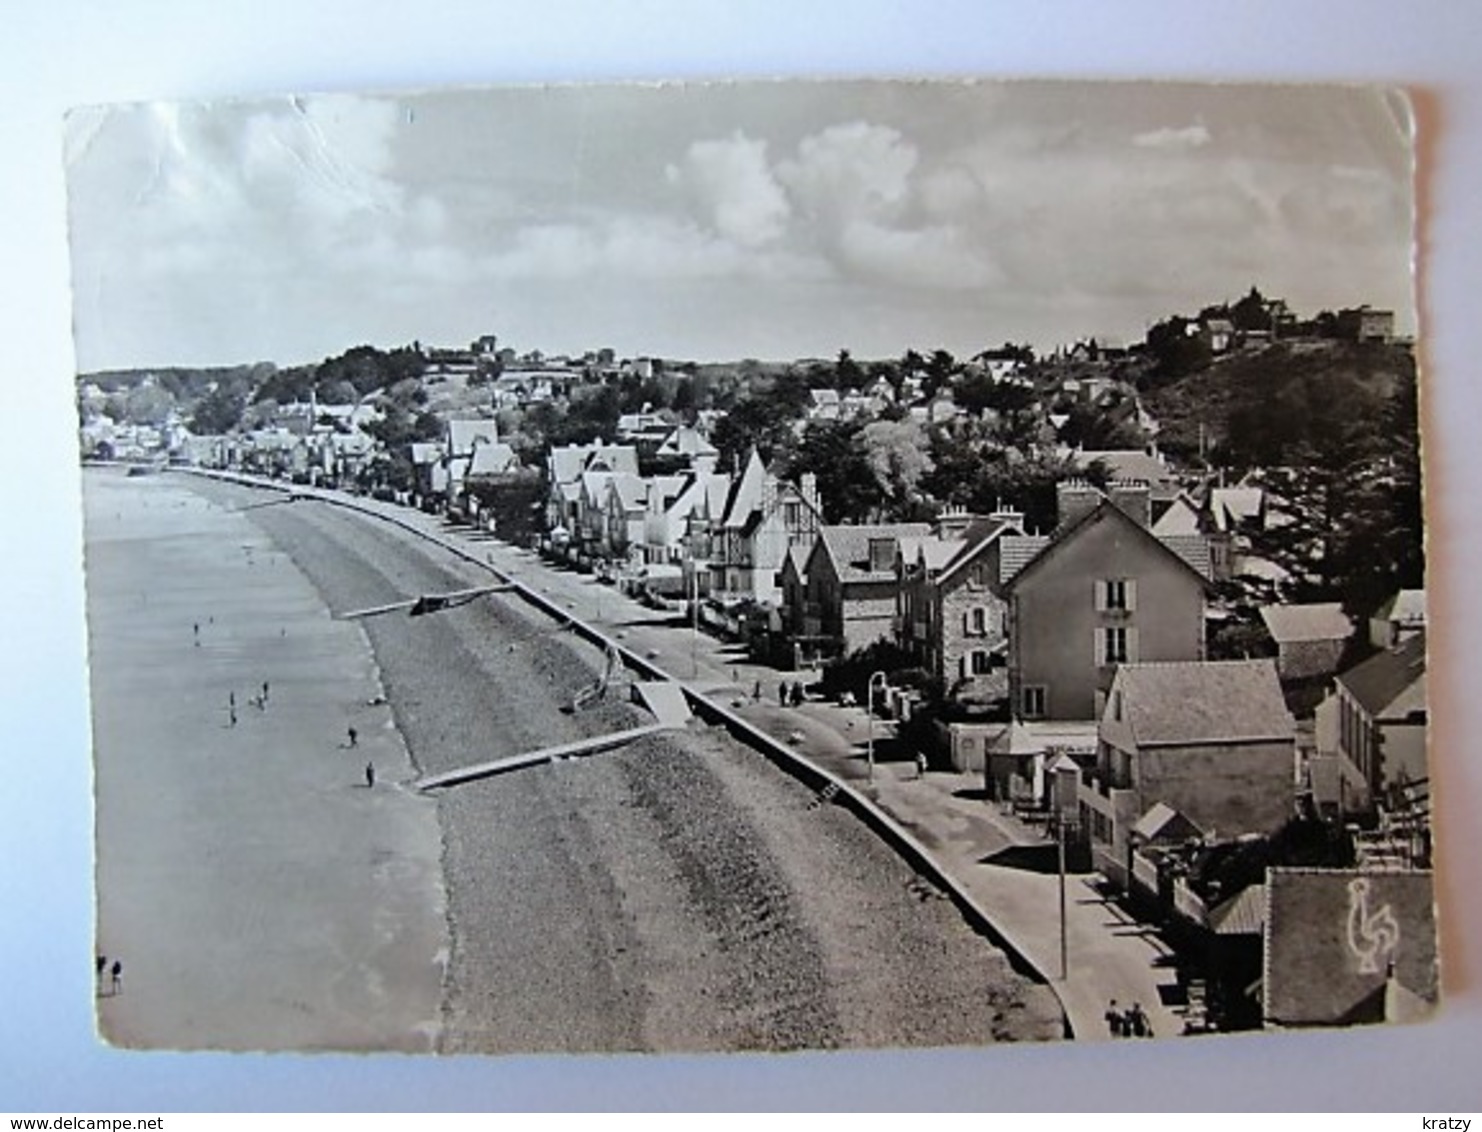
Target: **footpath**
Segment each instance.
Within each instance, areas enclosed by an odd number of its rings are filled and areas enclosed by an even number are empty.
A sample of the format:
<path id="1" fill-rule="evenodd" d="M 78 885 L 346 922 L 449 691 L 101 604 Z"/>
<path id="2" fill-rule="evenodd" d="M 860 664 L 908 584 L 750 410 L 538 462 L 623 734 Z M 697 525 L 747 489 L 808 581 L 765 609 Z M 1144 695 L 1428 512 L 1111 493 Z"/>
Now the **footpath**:
<path id="1" fill-rule="evenodd" d="M 1183 1006 L 1172 952 L 1151 926 L 1139 923 L 1099 890 L 1099 874 L 1070 874 L 1064 878 L 1064 942 L 1062 951 L 1061 878 L 1053 866 L 1056 848 L 1041 833 L 987 800 L 980 776 L 930 770 L 920 776 L 912 759 L 868 760 L 869 738 L 873 735 L 877 755 L 891 746 L 893 723 L 877 718 L 872 723 L 863 708 L 810 699 L 794 707 L 779 704 L 779 686 L 808 676 L 752 663 L 740 647 L 695 630 L 674 614 L 650 609 L 595 578 L 548 563 L 534 552 L 428 513 L 356 496 L 354 506 L 452 547 L 521 583 L 733 710 L 809 761 L 845 781 L 917 838 L 944 872 L 967 891 L 1002 932 L 1057 990 L 1077 1040 L 1109 1039 L 1105 1014 L 1112 999 L 1124 1010 L 1139 1003 L 1159 1038 L 1184 1032 Z M 305 495 L 337 495 L 293 489 Z"/>

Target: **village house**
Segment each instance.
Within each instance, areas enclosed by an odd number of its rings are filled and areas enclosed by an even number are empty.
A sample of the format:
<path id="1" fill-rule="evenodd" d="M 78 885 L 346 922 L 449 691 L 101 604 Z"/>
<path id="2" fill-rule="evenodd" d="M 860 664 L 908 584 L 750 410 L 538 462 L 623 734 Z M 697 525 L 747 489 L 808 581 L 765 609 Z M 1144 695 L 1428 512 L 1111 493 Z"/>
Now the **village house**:
<path id="1" fill-rule="evenodd" d="M 733 480 L 723 516 L 719 524 L 711 566 L 713 594 L 724 602 L 754 601 L 777 608 L 781 594 L 778 575 L 789 547 L 798 546 L 810 549 L 817 537 L 821 516 L 815 477 L 807 473 L 797 486 L 782 481 L 764 466 L 755 449 L 751 450 L 741 473 Z"/>
<path id="2" fill-rule="evenodd" d="M 631 560 L 634 569 L 642 564 L 650 491 L 661 490 L 658 484 L 631 473 L 594 473 L 605 480 L 605 498 L 601 505 L 603 520 L 601 537 L 591 549 L 594 557 L 612 562 Z"/>
<path id="3" fill-rule="evenodd" d="M 632 447 L 594 443 L 585 445 L 553 446 L 547 455 L 546 466 L 547 497 L 546 508 L 546 530 L 551 547 L 572 558 L 582 554 L 583 539 L 599 541 L 606 521 L 592 514 L 592 509 L 605 507 L 605 495 L 598 494 L 599 480 L 584 478 L 590 473 L 624 472 L 638 475 L 637 451 Z"/>
<path id="4" fill-rule="evenodd" d="M 883 639 L 894 638 L 897 607 L 896 563 L 901 537 L 920 537 L 931 530 L 924 522 L 903 524 L 819 526 L 818 537 L 798 573 L 799 547 L 793 547 L 783 565 L 781 583 L 784 595 L 801 604 L 786 605 L 785 624 L 801 627 L 795 642 L 814 658 L 845 655 Z"/>
<path id="5" fill-rule="evenodd" d="M 450 419 L 445 424 L 443 440 L 444 455 L 443 460 L 447 478 L 446 497 L 450 508 L 456 509 L 463 506 L 463 485 L 472 464 L 475 451 L 479 446 L 495 444 L 499 441 L 496 422 L 488 419 Z"/>
<path id="6" fill-rule="evenodd" d="M 445 450 L 442 442 L 414 442 L 408 446 L 412 468 L 412 490 L 415 503 L 420 507 L 430 507 L 447 495 L 447 470 L 443 460 Z"/>
<path id="7" fill-rule="evenodd" d="M 1394 337 L 1395 315 L 1392 310 L 1373 309 L 1365 305 L 1358 308 L 1339 310 L 1337 317 L 1337 328 L 1339 337 L 1361 343 L 1372 342 L 1383 343 L 1391 341 Z"/>
<path id="8" fill-rule="evenodd" d="M 712 468 L 719 455 L 718 449 L 696 428 L 682 425 L 672 428 L 660 443 L 655 452 L 655 459 L 676 466 L 698 466 L 705 463 Z"/>
<path id="9" fill-rule="evenodd" d="M 1133 497 L 1100 499 L 1093 508 L 1060 528 L 1053 540 L 1007 581 L 1003 591 L 1008 607 L 1008 679 L 1013 713 L 1023 719 L 1089 720 L 1098 718 L 1116 665 L 1152 661 L 1198 661 L 1204 656 L 1206 574 L 1148 531 L 1146 523 L 1127 514 Z"/>
<path id="10" fill-rule="evenodd" d="M 1426 595 L 1424 589 L 1401 589 L 1374 613 L 1369 622 L 1369 642 L 1376 648 L 1385 649 L 1394 647 L 1417 633 L 1424 632 L 1426 625 Z"/>
<path id="11" fill-rule="evenodd" d="M 1371 803 L 1383 801 L 1410 784 L 1427 779 L 1426 635 L 1420 631 L 1394 648 L 1382 651 L 1337 676 L 1332 694 L 1319 709 L 1319 755 L 1326 741 L 1334 741 L 1340 764 L 1350 766 L 1367 788 Z M 1344 813 L 1358 808 L 1352 797 L 1339 800 Z"/>
<path id="12" fill-rule="evenodd" d="M 687 590 L 705 596 L 710 590 L 709 562 L 712 552 L 712 534 L 722 516 L 731 485 L 730 475 L 714 471 L 712 460 L 700 460 L 689 473 L 673 477 L 658 477 L 658 490 L 650 490 L 644 528 L 644 561 L 649 564 L 681 564 L 685 573 Z"/>
<path id="13" fill-rule="evenodd" d="M 1329 676 L 1336 672 L 1353 628 L 1340 603 L 1316 603 L 1310 604 L 1270 605 L 1261 608 L 1260 613 L 1267 630 L 1278 649 L 1277 664 L 1278 674 L 1283 681 L 1298 681 Z"/>
<path id="14" fill-rule="evenodd" d="M 1098 767 L 1080 786 L 1081 827 L 1091 846 L 1094 865 L 1116 883 L 1125 885 L 1132 874 L 1137 824 L 1160 802 L 1211 838 L 1271 833 L 1294 815 L 1295 723 L 1286 707 L 1271 660 L 1122 664 L 1115 673 L 1098 728 Z"/>
<path id="15" fill-rule="evenodd" d="M 1002 672 L 1005 664 L 1006 606 L 1001 594 L 1002 584 L 1050 541 L 1046 536 L 1024 536 L 1022 513 L 1002 509 L 991 516 L 974 516 L 960 510 L 943 513 L 931 534 L 901 537 L 897 568 L 897 642 L 934 676 L 947 694 L 974 678 Z"/>

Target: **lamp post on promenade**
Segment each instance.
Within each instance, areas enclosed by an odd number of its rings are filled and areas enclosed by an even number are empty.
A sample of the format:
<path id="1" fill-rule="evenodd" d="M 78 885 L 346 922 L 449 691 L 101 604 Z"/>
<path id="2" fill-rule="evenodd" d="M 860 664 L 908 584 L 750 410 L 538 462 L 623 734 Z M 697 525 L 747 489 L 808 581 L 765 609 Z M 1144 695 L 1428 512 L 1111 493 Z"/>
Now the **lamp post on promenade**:
<path id="1" fill-rule="evenodd" d="M 886 686 L 887 674 L 881 671 L 876 671 L 870 675 L 867 686 L 867 753 L 868 775 L 869 781 L 873 782 L 874 776 L 874 728 L 873 699 L 876 682 L 880 683 L 882 688 Z"/>

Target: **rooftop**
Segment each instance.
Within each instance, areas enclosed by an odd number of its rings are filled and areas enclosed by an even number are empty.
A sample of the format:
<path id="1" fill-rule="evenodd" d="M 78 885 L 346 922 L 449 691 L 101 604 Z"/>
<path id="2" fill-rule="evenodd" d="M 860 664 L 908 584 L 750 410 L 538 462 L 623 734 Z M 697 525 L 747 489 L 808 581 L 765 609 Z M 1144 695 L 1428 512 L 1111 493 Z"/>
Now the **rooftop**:
<path id="1" fill-rule="evenodd" d="M 1225 741 L 1287 740 L 1294 737 L 1295 724 L 1285 705 L 1273 661 L 1263 660 L 1201 661 L 1124 664 L 1118 667 L 1108 702 L 1108 715 L 1116 709 L 1119 693 L 1122 716 L 1138 745 L 1186 744 Z"/>
<path id="2" fill-rule="evenodd" d="M 1313 604 L 1269 605 L 1261 608 L 1260 613 L 1270 635 L 1279 644 L 1313 641 L 1342 641 L 1352 634 L 1353 626 L 1339 603 L 1315 603 Z"/>
<path id="3" fill-rule="evenodd" d="M 1349 1024 L 1401 1020 L 1391 1015 L 1391 1006 L 1403 1000 L 1433 1007 L 1440 999 L 1432 875 L 1428 872 L 1365 874 L 1350 870 L 1271 868 L 1267 874 L 1264 999 L 1266 1019 L 1279 1025 Z M 1387 977 L 1393 963 L 1393 980 Z"/>
<path id="4" fill-rule="evenodd" d="M 1425 708 L 1424 683 L 1426 660 L 1426 634 L 1421 631 L 1395 647 L 1378 653 L 1338 676 L 1338 680 L 1370 715 L 1376 718 Z"/>

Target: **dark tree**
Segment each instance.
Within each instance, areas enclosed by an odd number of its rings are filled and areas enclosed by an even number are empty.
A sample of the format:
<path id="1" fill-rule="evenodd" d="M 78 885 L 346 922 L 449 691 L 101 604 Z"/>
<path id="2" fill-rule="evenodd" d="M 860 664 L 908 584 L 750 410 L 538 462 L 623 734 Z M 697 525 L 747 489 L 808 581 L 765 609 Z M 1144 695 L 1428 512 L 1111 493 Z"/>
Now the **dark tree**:
<path id="1" fill-rule="evenodd" d="M 789 466 L 791 478 L 796 479 L 806 472 L 816 475 L 821 507 L 825 523 L 865 523 L 875 516 L 885 500 L 885 494 L 871 464 L 861 436 L 863 424 L 851 421 L 816 421 L 808 425 Z"/>

